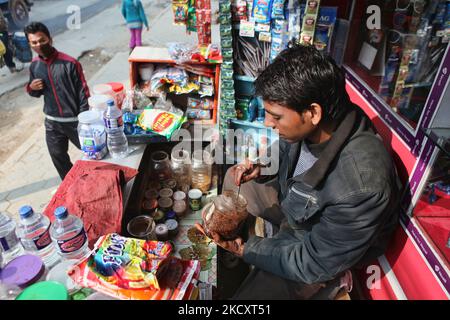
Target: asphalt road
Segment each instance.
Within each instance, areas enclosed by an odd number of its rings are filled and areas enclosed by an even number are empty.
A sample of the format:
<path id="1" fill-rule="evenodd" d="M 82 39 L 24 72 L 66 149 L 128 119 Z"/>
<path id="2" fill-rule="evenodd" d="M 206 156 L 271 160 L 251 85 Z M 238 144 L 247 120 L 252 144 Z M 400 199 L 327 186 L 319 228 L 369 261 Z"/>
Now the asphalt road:
<path id="1" fill-rule="evenodd" d="M 81 8 L 81 13 L 80 15 L 81 19 L 81 23 L 89 19 L 97 14 L 102 11 L 118 3 L 114 0 L 99 0 L 99 1 L 83 8 Z M 67 26 L 66 24 L 67 20 L 71 14 L 62 14 L 55 17 L 49 18 L 41 21 L 48 27 L 50 32 L 53 36 L 57 34 L 61 33 L 67 30 Z M 39 5 L 39 3 L 35 1 L 35 5 Z M 30 9 L 33 10 L 33 7 Z"/>

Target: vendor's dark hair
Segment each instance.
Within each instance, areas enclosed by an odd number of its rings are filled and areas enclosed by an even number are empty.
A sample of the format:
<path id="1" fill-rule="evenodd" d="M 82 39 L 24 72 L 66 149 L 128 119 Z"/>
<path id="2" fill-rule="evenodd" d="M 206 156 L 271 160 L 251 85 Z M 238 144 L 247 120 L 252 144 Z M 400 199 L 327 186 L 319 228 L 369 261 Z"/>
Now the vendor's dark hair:
<path id="1" fill-rule="evenodd" d="M 51 38 L 50 33 L 47 27 L 47 26 L 40 22 L 31 22 L 31 23 L 27 25 L 24 29 L 24 32 L 28 40 L 28 35 L 30 34 L 34 34 L 38 32 L 41 32 L 48 36 L 50 38 Z"/>
<path id="2" fill-rule="evenodd" d="M 265 100 L 277 103 L 300 112 L 306 109 L 313 103 L 319 104 L 323 108 L 324 120 L 339 119 L 346 114 L 350 104 L 348 95 L 345 89 L 345 78 L 343 70 L 339 67 L 331 57 L 319 51 L 312 46 L 307 46 L 296 44 L 291 42 L 258 77 L 255 83 L 256 94 L 260 96 Z"/>

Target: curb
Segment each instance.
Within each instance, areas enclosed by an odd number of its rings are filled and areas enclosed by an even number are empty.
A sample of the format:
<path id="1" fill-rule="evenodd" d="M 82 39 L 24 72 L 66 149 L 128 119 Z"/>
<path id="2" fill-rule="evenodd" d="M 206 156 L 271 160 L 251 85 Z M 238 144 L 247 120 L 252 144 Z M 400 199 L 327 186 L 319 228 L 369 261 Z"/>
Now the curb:
<path id="1" fill-rule="evenodd" d="M 22 158 L 23 155 L 31 148 L 32 148 L 40 136 L 40 127 L 39 128 L 35 130 L 37 131 L 31 135 L 25 142 L 21 144 L 17 150 L 12 153 L 12 155 L 6 159 L 6 161 L 2 163 L 0 167 L 0 171 L 6 174 L 8 170 L 9 169 Z M 43 123 L 42 126 L 43 128 Z"/>

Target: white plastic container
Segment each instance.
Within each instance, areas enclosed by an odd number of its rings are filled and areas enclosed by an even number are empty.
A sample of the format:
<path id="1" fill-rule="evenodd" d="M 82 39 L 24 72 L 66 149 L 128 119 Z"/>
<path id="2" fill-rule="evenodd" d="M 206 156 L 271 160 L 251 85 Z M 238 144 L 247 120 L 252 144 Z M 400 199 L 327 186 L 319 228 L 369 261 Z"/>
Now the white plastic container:
<path id="1" fill-rule="evenodd" d="M 110 98 L 114 98 L 115 94 L 115 93 L 110 85 L 106 84 L 98 84 L 93 86 L 93 94 L 96 95 L 106 95 L 110 97 Z"/>
<path id="2" fill-rule="evenodd" d="M 104 125 L 99 115 L 96 111 L 91 110 L 83 112 L 78 115 L 79 124 L 78 125 L 78 133 L 81 147 L 84 157 L 84 159 L 99 160 L 103 159 L 107 153 L 107 137 Z"/>
<path id="3" fill-rule="evenodd" d="M 106 109 L 107 105 L 107 102 L 111 97 L 107 95 L 98 94 L 100 95 L 92 95 L 92 96 L 88 98 L 88 103 L 90 107 L 90 110 L 94 111 L 98 113 L 100 119 L 102 118 L 103 114 L 103 113 Z"/>
<path id="4" fill-rule="evenodd" d="M 151 80 L 154 70 L 154 65 L 152 64 L 140 64 L 138 68 L 140 77 L 143 81 L 146 81 Z"/>

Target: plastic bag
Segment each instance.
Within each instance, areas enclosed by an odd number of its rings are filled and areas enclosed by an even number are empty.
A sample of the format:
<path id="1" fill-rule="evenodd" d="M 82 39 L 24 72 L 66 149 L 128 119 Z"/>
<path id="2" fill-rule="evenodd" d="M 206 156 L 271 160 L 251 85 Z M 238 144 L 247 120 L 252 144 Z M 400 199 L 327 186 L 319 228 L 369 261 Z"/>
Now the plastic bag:
<path id="1" fill-rule="evenodd" d="M 171 42 L 167 44 L 169 53 L 171 57 L 177 64 L 181 64 L 186 62 L 190 62 L 193 54 L 198 51 L 197 46 L 196 44 L 187 43 Z"/>
<path id="2" fill-rule="evenodd" d="M 182 299 L 188 286 L 194 278 L 198 277 L 200 267 L 198 261 L 183 261 L 171 256 L 172 247 L 169 243 L 156 241 L 148 241 L 123 237 L 114 233 L 100 237 L 95 246 L 94 253 L 89 258 L 79 262 L 68 271 L 69 276 L 78 284 L 120 299 L 137 299 L 141 300 L 158 299 Z"/>
<path id="3" fill-rule="evenodd" d="M 179 129 L 184 122 L 186 122 L 186 118 L 177 114 L 163 110 L 157 109 L 145 109 L 139 117 L 138 120 L 138 124 L 142 129 L 156 133 L 163 136 L 169 141 L 174 132 Z"/>
<path id="4" fill-rule="evenodd" d="M 137 84 L 134 89 L 128 90 L 127 89 L 126 94 L 123 102 L 122 107 L 123 112 L 131 112 L 136 109 L 143 109 L 152 106 L 152 102 L 143 92 L 139 87 Z"/>
<path id="5" fill-rule="evenodd" d="M 182 110 L 174 106 L 170 99 L 167 99 L 167 97 L 166 93 L 162 93 L 158 100 L 156 102 L 153 109 L 157 109 L 162 110 L 176 114 L 176 115 L 183 116 L 184 114 Z"/>

